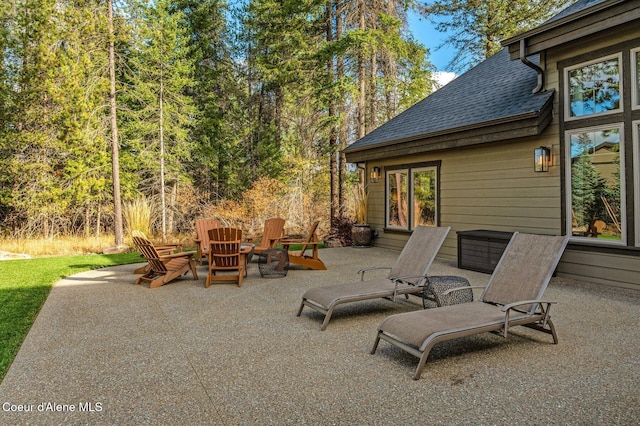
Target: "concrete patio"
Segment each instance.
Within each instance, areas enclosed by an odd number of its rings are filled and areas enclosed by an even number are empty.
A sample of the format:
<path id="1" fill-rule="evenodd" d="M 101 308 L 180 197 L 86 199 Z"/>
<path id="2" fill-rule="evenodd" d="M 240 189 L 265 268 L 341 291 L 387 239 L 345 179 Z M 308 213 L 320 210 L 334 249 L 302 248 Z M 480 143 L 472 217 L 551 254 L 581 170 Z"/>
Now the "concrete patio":
<path id="1" fill-rule="evenodd" d="M 561 343 L 552 345 L 550 336 L 516 328 L 507 340 L 490 333 L 441 344 L 433 350 L 420 381 L 410 379 L 419 360 L 383 342 L 375 355 L 369 355 L 378 323 L 387 315 L 421 308 L 418 300 L 360 302 L 337 309 L 326 331 L 320 331 L 321 315 L 306 308 L 300 318 L 295 316 L 303 292 L 310 287 L 356 280 L 359 267 L 391 265 L 399 253 L 381 249 L 334 248 L 320 251 L 328 271 L 291 270 L 283 279 L 262 279 L 254 262 L 242 286 L 217 284 L 205 289 L 206 267 L 199 267 L 200 281 L 185 277 L 155 290 L 133 285 L 135 265 L 103 269 L 72 276 L 57 282 L 0 388 L 0 424 L 324 424 L 560 424 L 564 425 L 637 424 L 640 417 L 640 292 L 554 278 L 544 298 L 560 302 L 551 309 Z M 487 284 L 488 275 L 457 269 L 450 263 L 436 260 L 429 273 L 433 275 L 463 275 L 475 285 Z"/>

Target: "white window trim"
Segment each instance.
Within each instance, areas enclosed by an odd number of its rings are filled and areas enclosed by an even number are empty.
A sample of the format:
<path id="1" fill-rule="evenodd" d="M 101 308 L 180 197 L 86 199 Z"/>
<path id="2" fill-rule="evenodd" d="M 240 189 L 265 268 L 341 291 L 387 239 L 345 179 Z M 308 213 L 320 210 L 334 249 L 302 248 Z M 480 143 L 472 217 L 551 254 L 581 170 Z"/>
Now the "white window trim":
<path id="1" fill-rule="evenodd" d="M 624 123 L 619 122 L 606 125 L 569 130 L 565 132 L 565 167 L 567 171 L 565 174 L 565 185 L 566 189 L 565 200 L 565 204 L 568 212 L 566 215 L 566 223 L 567 234 L 572 242 L 581 243 L 587 243 L 590 245 L 627 246 L 627 234 L 626 195 L 626 188 L 624 167 L 625 163 L 624 153 L 625 149 Z M 608 240 L 571 235 L 572 225 L 572 219 L 571 208 L 572 204 L 571 167 L 571 141 L 570 137 L 572 134 L 611 129 L 612 128 L 619 128 L 620 132 L 620 162 L 621 168 L 620 179 L 620 194 L 621 198 L 620 203 L 621 213 L 621 225 L 622 231 L 620 240 Z"/>
<path id="2" fill-rule="evenodd" d="M 434 187 L 435 195 L 435 222 L 434 226 L 437 226 L 438 216 L 439 211 L 438 203 L 439 205 L 438 194 L 438 166 L 426 166 L 428 167 L 411 168 L 411 174 L 409 184 L 409 192 L 410 190 L 409 199 L 413 204 L 414 196 L 414 176 L 416 172 L 433 171 L 435 176 L 435 189 Z M 412 207 L 410 210 L 410 225 L 411 229 L 415 229 L 415 212 Z"/>
<path id="3" fill-rule="evenodd" d="M 634 135 L 633 136 L 633 153 L 634 183 L 634 204 L 635 226 L 635 246 L 640 248 L 640 120 L 632 122 Z"/>
<path id="4" fill-rule="evenodd" d="M 564 104 L 564 122 L 574 121 L 582 119 L 587 119 L 598 116 L 604 116 L 618 113 L 623 111 L 623 92 L 623 73 L 622 52 L 618 53 L 575 65 L 564 69 L 564 91 L 565 95 Z M 597 63 L 606 61 L 614 58 L 618 58 L 620 76 L 619 83 L 619 88 L 620 100 L 619 102 L 620 108 L 614 110 L 591 114 L 572 117 L 571 115 L 570 106 L 571 102 L 569 85 L 570 83 L 569 73 L 573 70 L 591 65 Z"/>
<path id="5" fill-rule="evenodd" d="M 635 110 L 640 109 L 640 99 L 638 99 L 638 74 L 640 71 L 637 65 L 636 54 L 640 54 L 640 47 L 630 50 L 630 56 L 632 75 L 631 73 L 632 87 L 631 95 L 632 103 L 632 109 Z"/>
<path id="6" fill-rule="evenodd" d="M 407 226 L 405 227 L 390 224 L 389 221 L 390 205 L 389 207 L 390 196 L 389 198 L 390 193 L 389 182 L 389 175 L 397 173 L 406 172 L 407 176 L 407 197 L 411 197 L 410 191 L 411 191 L 409 179 L 411 178 L 408 168 L 396 169 L 385 170 L 385 227 L 389 229 L 406 230 L 411 230 L 411 213 L 409 212 L 407 219 Z"/>

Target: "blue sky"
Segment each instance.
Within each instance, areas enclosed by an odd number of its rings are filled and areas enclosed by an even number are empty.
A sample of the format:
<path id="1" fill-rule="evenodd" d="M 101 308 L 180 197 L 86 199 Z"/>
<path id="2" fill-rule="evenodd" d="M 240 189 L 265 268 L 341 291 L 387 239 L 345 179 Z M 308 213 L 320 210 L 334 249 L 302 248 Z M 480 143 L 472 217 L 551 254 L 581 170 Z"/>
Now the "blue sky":
<path id="1" fill-rule="evenodd" d="M 429 57 L 432 64 L 436 67 L 438 71 L 446 71 L 446 66 L 454 56 L 451 48 L 445 47 L 436 49 L 446 39 L 446 34 L 439 32 L 435 29 L 433 24 L 415 12 L 409 12 L 408 17 L 408 22 L 409 28 L 415 38 L 429 49 L 430 53 Z"/>

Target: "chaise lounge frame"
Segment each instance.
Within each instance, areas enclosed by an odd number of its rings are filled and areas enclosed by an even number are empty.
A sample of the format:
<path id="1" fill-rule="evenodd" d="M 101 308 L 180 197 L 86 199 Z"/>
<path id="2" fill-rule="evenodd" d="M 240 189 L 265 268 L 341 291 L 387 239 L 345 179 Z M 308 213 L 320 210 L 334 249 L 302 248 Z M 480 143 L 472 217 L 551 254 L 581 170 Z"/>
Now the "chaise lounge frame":
<path id="1" fill-rule="evenodd" d="M 390 268 L 369 268 L 358 271 L 361 277 L 361 281 L 352 283 L 312 288 L 304 293 L 297 315 L 300 316 L 305 306 L 325 315 L 322 325 L 320 330 L 325 330 L 336 307 L 342 304 L 380 298 L 385 298 L 394 301 L 398 295 L 404 295 L 408 298 L 410 294 L 421 294 L 427 271 L 435 258 L 450 229 L 449 227 L 438 227 L 418 226 L 413 232 L 399 256 L 394 266 Z M 376 269 L 390 269 L 388 277 L 382 279 L 364 280 L 365 272 Z"/>
<path id="2" fill-rule="evenodd" d="M 550 307 L 554 302 L 541 299 L 568 242 L 568 237 L 560 237 L 514 233 L 503 255 L 482 294 L 481 301 L 442 307 L 421 311 L 392 315 L 381 322 L 371 353 L 375 353 L 380 340 L 384 340 L 419 358 L 419 363 L 412 379 L 419 380 L 431 349 L 438 343 L 445 341 L 487 332 L 495 332 L 507 338 L 509 328 L 520 325 L 552 335 L 554 345 L 558 343 L 558 336 L 554 325 L 550 317 Z"/>

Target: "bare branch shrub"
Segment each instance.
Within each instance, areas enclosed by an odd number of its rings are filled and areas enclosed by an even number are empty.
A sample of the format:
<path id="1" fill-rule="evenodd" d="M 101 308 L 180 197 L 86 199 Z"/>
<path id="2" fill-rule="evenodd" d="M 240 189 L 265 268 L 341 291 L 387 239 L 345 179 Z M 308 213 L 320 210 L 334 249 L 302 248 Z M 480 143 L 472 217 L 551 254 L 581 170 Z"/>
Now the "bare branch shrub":
<path id="1" fill-rule="evenodd" d="M 314 220 L 321 220 L 321 226 L 319 232 L 321 236 L 328 228 L 328 216 L 328 203 L 321 198 L 316 192 L 304 187 L 299 181 L 294 181 L 288 185 L 276 179 L 268 178 L 262 178 L 257 180 L 252 188 L 244 193 L 240 201 L 222 200 L 204 210 L 204 216 L 220 220 L 226 226 L 231 226 L 243 229 L 246 235 L 260 236 L 263 230 L 265 220 L 274 217 L 280 217 L 286 220 L 285 229 L 288 236 L 306 235 L 307 229 Z"/>

